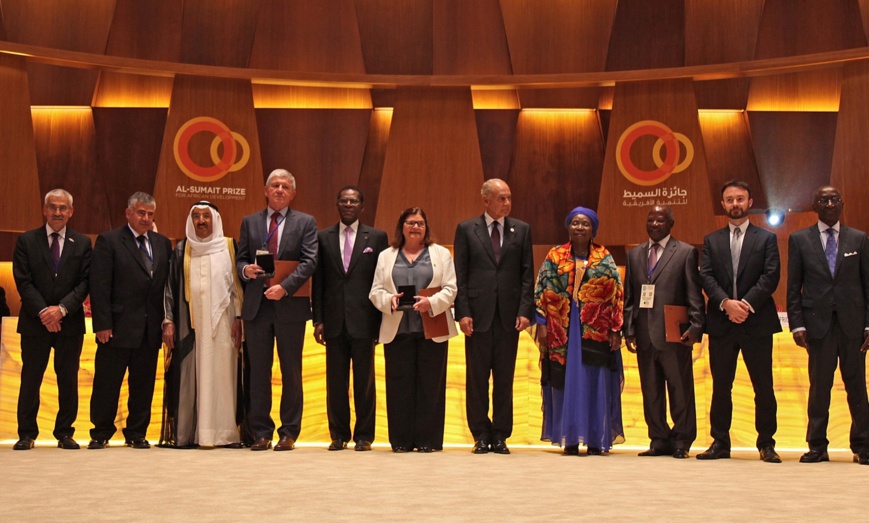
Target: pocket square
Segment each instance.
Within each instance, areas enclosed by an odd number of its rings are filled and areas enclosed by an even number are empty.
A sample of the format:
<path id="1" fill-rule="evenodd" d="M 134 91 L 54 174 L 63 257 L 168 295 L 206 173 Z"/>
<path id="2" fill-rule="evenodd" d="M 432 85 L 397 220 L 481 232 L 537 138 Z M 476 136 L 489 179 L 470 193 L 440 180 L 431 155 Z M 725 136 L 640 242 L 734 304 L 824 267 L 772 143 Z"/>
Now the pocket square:
<path id="1" fill-rule="evenodd" d="M 363 251 L 363 255 L 365 253 L 372 253 L 373 251 L 374 250 L 370 247 L 366 247 Z"/>
<path id="2" fill-rule="evenodd" d="M 856 251 L 852 251 L 854 252 L 845 253 L 844 256 L 845 257 L 854 256 L 852 255 L 856 255 L 859 253 Z"/>

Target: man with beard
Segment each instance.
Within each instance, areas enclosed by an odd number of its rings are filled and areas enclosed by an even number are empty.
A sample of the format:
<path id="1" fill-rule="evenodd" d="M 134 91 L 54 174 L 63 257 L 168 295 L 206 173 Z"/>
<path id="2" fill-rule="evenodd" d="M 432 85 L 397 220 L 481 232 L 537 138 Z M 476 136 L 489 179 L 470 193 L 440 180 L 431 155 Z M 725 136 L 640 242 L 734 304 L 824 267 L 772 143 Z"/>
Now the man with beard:
<path id="1" fill-rule="evenodd" d="M 706 331 L 709 336 L 710 368 L 713 380 L 713 392 L 710 414 L 711 434 L 714 440 L 708 450 L 697 455 L 698 460 L 730 458 L 730 430 L 732 418 L 732 389 L 740 349 L 755 391 L 755 425 L 758 432 L 756 444 L 763 462 L 777 463 L 781 461 L 774 449 L 777 405 L 773 389 L 772 360 L 772 334 L 782 331 L 772 294 L 777 287 L 780 276 L 780 261 L 776 236 L 771 232 L 753 225 L 748 220 L 748 210 L 753 204 L 750 187 L 744 181 L 730 180 L 723 185 L 721 203 L 729 222 L 727 227 L 705 236 L 700 263 L 702 286 L 708 297 Z"/>
<path id="2" fill-rule="evenodd" d="M 819 219 L 818 223 L 790 235 L 789 242 L 787 305 L 789 322 L 794 342 L 808 351 L 809 375 L 808 421 L 807 436 L 809 451 L 801 457 L 800 462 L 809 463 L 828 461 L 826 430 L 829 418 L 830 394 L 837 364 L 840 368 L 852 419 L 850 442 L 855 462 L 869 466 L 869 401 L 867 395 L 865 372 L 865 355 L 869 340 L 869 242 L 864 232 L 842 225 L 839 220 L 844 204 L 840 191 L 832 186 L 818 188 L 813 198 L 813 208 Z"/>

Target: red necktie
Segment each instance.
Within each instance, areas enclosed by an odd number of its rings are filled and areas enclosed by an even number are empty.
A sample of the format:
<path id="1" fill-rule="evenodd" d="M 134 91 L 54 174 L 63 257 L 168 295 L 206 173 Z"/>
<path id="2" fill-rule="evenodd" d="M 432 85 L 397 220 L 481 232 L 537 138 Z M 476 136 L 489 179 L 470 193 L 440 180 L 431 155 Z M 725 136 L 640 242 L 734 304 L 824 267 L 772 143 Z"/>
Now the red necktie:
<path id="1" fill-rule="evenodd" d="M 278 229 L 280 213 L 275 211 L 271 216 L 271 221 L 269 229 L 268 249 L 272 254 L 277 255 L 278 245 Z"/>

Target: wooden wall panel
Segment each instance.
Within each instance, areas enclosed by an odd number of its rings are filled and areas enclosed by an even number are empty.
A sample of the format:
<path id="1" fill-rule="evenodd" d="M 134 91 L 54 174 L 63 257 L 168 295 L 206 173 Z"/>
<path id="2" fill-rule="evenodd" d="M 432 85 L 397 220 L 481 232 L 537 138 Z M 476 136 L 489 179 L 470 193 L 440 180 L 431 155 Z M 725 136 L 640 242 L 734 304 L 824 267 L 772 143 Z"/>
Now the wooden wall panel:
<path id="1" fill-rule="evenodd" d="M 760 179 L 766 193 L 769 206 L 800 211 L 811 210 L 811 197 L 815 189 L 830 182 L 837 121 L 837 113 L 779 112 L 748 112 L 751 133 L 751 137 Z"/>
<path id="2" fill-rule="evenodd" d="M 859 7 L 861 14 L 861 18 L 864 35 L 869 41 L 869 0 L 859 0 Z"/>
<path id="3" fill-rule="evenodd" d="M 601 94 L 601 88 L 566 88 L 562 89 L 522 89 L 518 90 L 521 108 L 541 108 L 594 109 L 598 107 Z"/>
<path id="4" fill-rule="evenodd" d="M 471 2 L 464 0 L 438 0 L 433 2 L 433 74 L 511 74 L 510 57 L 501 9 L 498 0 L 478 0 Z"/>
<path id="5" fill-rule="evenodd" d="M 359 178 L 359 186 L 365 193 L 365 223 L 374 223 L 376 219 L 379 205 L 379 198 L 387 147 L 393 114 L 393 110 L 373 110 L 371 114 L 370 124 L 364 157 Z"/>
<path id="6" fill-rule="evenodd" d="M 793 56 L 867 46 L 867 38 L 863 31 L 859 4 L 859 0 L 842 0 L 834 2 L 825 2 L 781 0 L 765 0 L 759 31 L 755 59 Z"/>
<path id="7" fill-rule="evenodd" d="M 150 0 L 146 2 L 135 0 L 115 0 L 114 16 L 105 54 L 143 59 L 175 62 L 180 61 L 181 54 L 182 15 L 184 3 L 176 0 Z"/>
<path id="8" fill-rule="evenodd" d="M 620 0 L 618 5 L 610 39 L 606 67 L 607 71 L 680 67 L 685 65 L 685 0 L 659 0 L 655 2 L 644 0 Z"/>
<path id="9" fill-rule="evenodd" d="M 403 209 L 413 206 L 419 206 L 426 210 L 432 233 L 439 243 L 452 244 L 456 223 L 481 213 L 479 190 L 483 181 L 482 163 L 470 89 L 452 88 L 399 88 L 397 97 L 383 171 L 375 226 L 394 232 L 397 218 Z"/>
<path id="10" fill-rule="evenodd" d="M 100 232 L 109 229 L 109 220 L 104 198 L 103 181 L 97 174 L 94 124 L 91 108 L 82 108 L 33 109 L 33 124 L 39 174 L 41 194 L 58 187 L 68 190 L 74 197 L 75 213 L 70 223 L 72 227 L 84 233 Z"/>
<path id="11" fill-rule="evenodd" d="M 365 73 L 354 0 L 322 0 L 315 2 L 307 0 L 263 0 L 260 7 L 249 67 L 295 71 L 346 73 Z"/>
<path id="12" fill-rule="evenodd" d="M 747 116 L 744 111 L 733 111 L 731 112 L 700 112 L 699 119 L 706 156 L 706 162 L 709 181 L 709 189 L 713 212 L 717 215 L 724 215 L 724 209 L 720 206 L 721 196 L 720 188 L 730 179 L 737 179 L 747 182 L 751 188 L 755 208 L 768 208 L 765 188 L 760 182 L 758 171 L 751 144 L 751 139 Z"/>
<path id="13" fill-rule="evenodd" d="M 514 74 L 536 74 L 603 71 L 607 60 L 607 47 L 617 4 L 622 3 L 615 0 L 552 0 L 543 4 L 534 0 L 500 0 Z"/>
<path id="14" fill-rule="evenodd" d="M 417 74 L 428 75 L 433 73 L 433 46 L 432 42 L 433 26 L 433 0 L 405 0 L 398 2 L 391 0 L 355 0 L 361 42 L 366 72 L 370 74 Z"/>
<path id="15" fill-rule="evenodd" d="M 2 10 L 2 6 L 0 6 L 0 40 L 8 40 L 7 33 L 5 29 L 4 17 L 3 16 Z"/>
<path id="16" fill-rule="evenodd" d="M 28 63 L 27 68 L 29 80 L 31 103 L 35 106 L 91 106 L 99 73 L 94 71 L 33 63 Z"/>
<path id="17" fill-rule="evenodd" d="M 604 150 L 604 145 L 597 116 L 594 111 L 526 111 L 519 113 L 513 157 L 510 173 L 505 179 L 511 187 L 514 198 L 512 215 L 531 224 L 534 243 L 552 246 L 567 242 L 567 232 L 563 225 L 566 214 L 573 208 L 579 205 L 597 209 Z"/>
<path id="18" fill-rule="evenodd" d="M 264 177 L 276 168 L 285 168 L 293 174 L 296 180 L 298 193 L 291 207 L 313 215 L 321 228 L 337 220 L 336 197 L 339 188 L 345 185 L 358 183 L 370 126 L 371 110 L 267 110 L 256 110 L 257 122 L 261 143 Z M 366 216 L 367 223 L 372 223 L 374 216 Z"/>
<path id="19" fill-rule="evenodd" d="M 699 109 L 732 110 L 744 110 L 747 105 L 751 80 L 747 78 L 739 78 L 737 79 L 730 79 L 695 82 L 694 87 L 697 104 Z"/>
<path id="20" fill-rule="evenodd" d="M 150 107 L 169 108 L 173 83 L 173 78 L 125 74 L 106 71 L 101 71 L 93 101 L 93 107 Z"/>
<path id="21" fill-rule="evenodd" d="M 27 76 L 24 58 L 5 56 L 0 56 L 0 106 L 0 134 L 3 138 L 0 142 L 0 194 L 4 200 L 0 208 L 0 231 L 22 231 L 35 227 L 41 219 L 42 198 L 41 199 Z"/>
<path id="22" fill-rule="evenodd" d="M 707 162 L 691 80 L 672 80 L 670 81 L 625 83 L 616 85 L 601 185 L 599 208 L 602 223 L 609 223 L 632 226 L 602 228 L 601 239 L 605 244 L 622 245 L 634 244 L 644 240 L 646 234 L 643 225 L 649 208 L 658 204 L 668 204 L 680 218 L 679 239 L 692 244 L 701 244 L 704 236 L 713 229 L 713 202 L 710 198 L 710 184 L 706 166 Z M 647 120 L 656 121 L 658 130 L 662 125 L 681 136 L 678 157 L 671 160 L 662 150 L 659 157 L 662 161 L 675 162 L 685 168 L 680 172 L 663 168 L 658 176 L 653 173 L 658 169 L 653 160 L 656 140 L 653 131 L 666 138 L 667 133 L 660 130 L 641 132 L 634 143 L 620 142 L 620 138 L 634 125 Z M 643 182 L 639 184 L 631 181 L 620 169 L 616 159 L 619 154 L 630 158 L 622 164 L 629 167 L 633 178 Z M 693 147 L 693 160 L 686 164 L 688 143 Z"/>
<path id="23" fill-rule="evenodd" d="M 254 107 L 260 108 L 311 109 L 315 108 L 326 109 L 369 109 L 373 108 L 370 91 L 366 89 L 293 86 L 262 84 L 253 84 Z"/>
<path id="24" fill-rule="evenodd" d="M 864 231 L 869 230 L 869 205 L 865 205 L 867 194 L 867 180 L 869 180 L 869 106 L 866 102 L 869 98 L 869 63 L 862 62 L 845 67 L 840 110 L 838 116 L 832 168 L 831 183 L 841 190 L 846 201 L 843 220 L 847 223 Z"/>
<path id="25" fill-rule="evenodd" d="M 476 110 L 475 115 L 482 161 L 484 179 L 496 178 L 507 179 L 510 175 L 512 155 L 516 141 L 516 132 L 520 110 Z"/>
<path id="26" fill-rule="evenodd" d="M 156 180 L 153 193 L 158 203 L 158 220 L 161 232 L 173 238 L 182 237 L 190 205 L 202 199 L 210 200 L 219 206 L 226 233 L 235 235 L 243 216 L 260 208 L 263 201 L 263 177 L 259 138 L 250 83 L 246 81 L 186 76 L 177 76 L 175 80 L 171 103 L 163 136 Z M 183 171 L 176 160 L 175 151 L 176 136 L 191 119 L 201 117 L 214 118 L 233 134 L 236 146 L 236 156 L 232 158 L 234 171 L 216 169 L 215 173 L 205 172 L 206 176 L 192 177 Z M 225 149 L 217 143 L 225 130 L 218 128 L 218 132 L 206 130 L 194 134 L 186 150 L 179 148 L 179 154 L 187 153 L 196 165 L 196 172 L 217 167 L 222 163 L 222 157 L 215 160 L 210 154 L 210 144 L 215 144 L 217 157 L 224 154 Z M 245 162 L 244 141 L 249 155 Z M 187 191 L 179 191 L 179 186 Z"/>
<path id="27" fill-rule="evenodd" d="M 188 63 L 233 67 L 247 67 L 249 60 L 257 22 L 260 3 L 247 0 L 187 0 L 183 3 L 181 51 L 181 61 Z"/>
<path id="28" fill-rule="evenodd" d="M 106 208 L 110 225 L 106 229 L 121 226 L 125 221 L 124 211 L 129 196 L 138 191 L 154 194 L 154 190 L 164 132 L 166 127 L 168 109 L 108 108 L 93 108 L 93 116 L 96 140 L 97 172 L 101 185 L 93 196 L 94 200 Z M 164 222 L 168 225 L 164 211 L 170 202 L 158 201 L 157 224 L 162 233 Z M 104 230 L 86 231 L 95 234 Z"/>
<path id="29" fill-rule="evenodd" d="M 756 77 L 751 79 L 751 84 L 747 106 L 748 111 L 837 111 L 839 106 L 842 73 L 840 68 L 812 72 L 770 76 Z"/>

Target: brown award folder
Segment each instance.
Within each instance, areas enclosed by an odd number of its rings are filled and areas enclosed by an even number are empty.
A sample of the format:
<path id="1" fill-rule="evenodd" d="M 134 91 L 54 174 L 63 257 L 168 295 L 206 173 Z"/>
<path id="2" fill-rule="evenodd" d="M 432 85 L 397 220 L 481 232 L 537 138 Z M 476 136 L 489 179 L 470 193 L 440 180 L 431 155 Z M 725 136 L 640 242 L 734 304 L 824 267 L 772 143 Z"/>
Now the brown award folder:
<path id="1" fill-rule="evenodd" d="M 689 322 L 688 317 L 687 306 L 665 305 L 664 307 L 665 337 L 667 342 L 681 343 L 681 338 L 683 331 L 682 327 Z"/>
<path id="2" fill-rule="evenodd" d="M 283 281 L 298 267 L 299 263 L 298 261 L 275 260 L 275 274 L 271 280 L 278 283 Z M 294 294 L 293 297 L 310 297 L 311 293 L 311 280 L 309 277 Z"/>
<path id="3" fill-rule="evenodd" d="M 428 339 L 449 335 L 449 329 L 446 311 L 436 316 L 432 316 L 428 313 L 420 313 L 423 324 L 425 338 Z M 436 287 L 432 288 L 426 288 L 418 290 L 418 296 L 430 297 L 440 291 L 442 287 Z"/>

